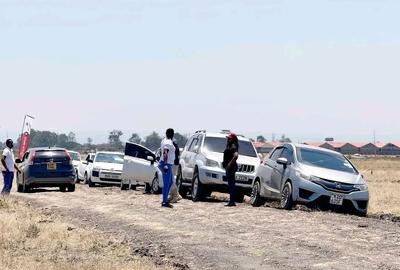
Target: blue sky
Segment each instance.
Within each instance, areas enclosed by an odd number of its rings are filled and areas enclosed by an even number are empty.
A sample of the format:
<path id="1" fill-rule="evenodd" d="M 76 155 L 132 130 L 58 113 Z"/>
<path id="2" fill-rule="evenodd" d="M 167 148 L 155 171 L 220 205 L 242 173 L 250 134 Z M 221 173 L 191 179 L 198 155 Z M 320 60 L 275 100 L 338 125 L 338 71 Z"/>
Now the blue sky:
<path id="1" fill-rule="evenodd" d="M 0 87 L 2 95 L 3 115 L 0 119 L 0 140 L 4 140 L 7 134 L 16 137 L 20 130 L 24 113 L 36 115 L 33 127 L 61 132 L 75 131 L 80 142 L 91 136 L 97 142 L 105 141 L 109 130 L 122 129 L 127 136 L 134 131 L 144 135 L 153 130 L 160 132 L 171 126 L 183 133 L 190 133 L 198 129 L 218 130 L 231 129 L 249 136 L 263 134 L 267 137 L 283 133 L 297 141 L 320 140 L 330 135 L 340 140 L 371 140 L 374 129 L 380 141 L 400 140 L 398 119 L 400 47 L 400 1 L 372 0 L 265 1 L 250 0 L 244 1 L 179 1 L 83 0 L 79 1 L 21 0 L 0 0 Z"/>

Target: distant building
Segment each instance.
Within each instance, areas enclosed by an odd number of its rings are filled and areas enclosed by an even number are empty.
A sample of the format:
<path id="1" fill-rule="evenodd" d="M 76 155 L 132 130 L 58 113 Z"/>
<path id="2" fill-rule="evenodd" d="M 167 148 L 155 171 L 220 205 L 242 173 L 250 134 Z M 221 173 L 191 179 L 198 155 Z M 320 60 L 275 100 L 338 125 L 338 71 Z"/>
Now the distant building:
<path id="1" fill-rule="evenodd" d="M 281 143 L 275 142 L 255 142 L 253 143 L 258 153 L 265 155 L 269 154 L 274 148 L 280 145 L 281 145 Z"/>
<path id="2" fill-rule="evenodd" d="M 381 150 L 381 154 L 384 155 L 400 155 L 400 143 L 388 143 L 382 147 Z"/>

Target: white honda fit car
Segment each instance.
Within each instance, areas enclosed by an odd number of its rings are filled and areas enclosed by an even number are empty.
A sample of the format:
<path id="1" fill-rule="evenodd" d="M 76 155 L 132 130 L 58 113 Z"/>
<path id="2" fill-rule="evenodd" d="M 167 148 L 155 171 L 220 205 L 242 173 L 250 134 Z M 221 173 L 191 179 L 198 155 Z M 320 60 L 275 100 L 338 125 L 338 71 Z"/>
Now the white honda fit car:
<path id="1" fill-rule="evenodd" d="M 253 186 L 251 198 L 251 202 L 253 206 L 258 206 L 262 204 L 265 198 L 280 200 L 282 209 L 291 209 L 296 203 L 305 204 L 316 204 L 330 208 L 340 208 L 357 214 L 362 216 L 366 215 L 369 201 L 369 194 L 367 185 L 363 177 L 354 166 L 344 155 L 327 149 L 298 144 L 285 144 L 274 149 L 269 156 L 258 168 Z"/>
<path id="2" fill-rule="evenodd" d="M 92 168 L 90 175 L 88 179 L 88 183 L 89 187 L 93 187 L 97 184 L 111 184 L 111 185 L 115 184 L 120 185 L 122 177 L 122 171 L 124 160 L 124 154 L 119 152 L 97 152 L 93 161 Z"/>

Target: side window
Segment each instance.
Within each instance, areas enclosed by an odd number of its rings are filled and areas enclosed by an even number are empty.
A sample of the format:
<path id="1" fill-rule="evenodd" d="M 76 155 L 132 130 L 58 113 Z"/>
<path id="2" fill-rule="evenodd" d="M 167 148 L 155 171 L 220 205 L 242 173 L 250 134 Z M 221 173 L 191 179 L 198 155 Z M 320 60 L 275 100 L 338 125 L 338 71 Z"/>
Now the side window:
<path id="1" fill-rule="evenodd" d="M 145 148 L 135 144 L 131 144 L 127 143 L 125 149 L 125 155 L 141 159 L 147 159 L 148 156 L 152 156 L 155 160 L 155 156 L 152 152 Z"/>
<path id="2" fill-rule="evenodd" d="M 285 158 L 290 162 L 292 162 L 290 163 L 294 162 L 293 154 L 292 150 L 289 149 L 285 147 L 282 152 L 280 156 L 280 157 L 284 157 Z"/>
<path id="3" fill-rule="evenodd" d="M 187 142 L 184 148 L 184 151 L 188 151 L 193 141 L 194 137 L 192 136 Z"/>
<path id="4" fill-rule="evenodd" d="M 195 147 L 198 143 L 199 141 L 198 137 L 195 137 L 191 143 L 188 149 L 188 151 L 193 152 L 193 151 Z"/>
<path id="5" fill-rule="evenodd" d="M 278 148 L 270 155 L 270 159 L 274 161 L 275 161 L 280 157 L 283 150 L 283 148 Z"/>

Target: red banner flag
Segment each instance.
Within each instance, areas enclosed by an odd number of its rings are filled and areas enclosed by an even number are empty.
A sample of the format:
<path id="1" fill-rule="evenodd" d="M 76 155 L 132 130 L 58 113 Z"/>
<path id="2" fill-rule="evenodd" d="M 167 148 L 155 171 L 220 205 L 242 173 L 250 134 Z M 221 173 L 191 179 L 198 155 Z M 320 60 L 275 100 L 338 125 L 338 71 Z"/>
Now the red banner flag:
<path id="1" fill-rule="evenodd" d="M 29 147 L 30 141 L 30 136 L 33 117 L 26 115 L 24 121 L 23 128 L 21 136 L 20 143 L 19 156 L 21 160 L 27 151 Z"/>

